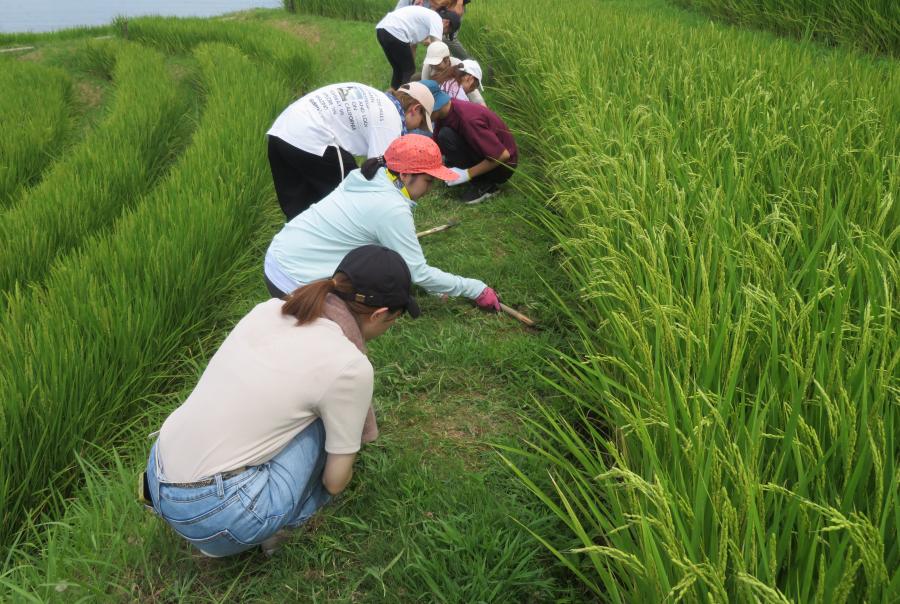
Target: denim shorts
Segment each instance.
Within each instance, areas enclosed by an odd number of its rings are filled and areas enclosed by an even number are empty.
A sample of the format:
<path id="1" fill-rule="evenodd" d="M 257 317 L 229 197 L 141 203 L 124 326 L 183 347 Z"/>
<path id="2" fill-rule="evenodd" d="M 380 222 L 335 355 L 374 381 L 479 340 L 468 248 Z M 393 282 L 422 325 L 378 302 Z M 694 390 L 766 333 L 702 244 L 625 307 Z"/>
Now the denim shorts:
<path id="1" fill-rule="evenodd" d="M 157 441 L 151 449 L 147 470 L 147 478 L 154 509 L 175 531 L 208 556 L 226 556 L 236 554 L 257 545 L 282 528 L 300 526 L 331 499 L 322 482 L 326 454 L 324 449 L 325 433 L 321 419 L 317 419 L 298 434 L 275 456 L 266 463 L 248 468 L 239 474 L 223 479 L 222 474 L 217 474 L 210 485 L 194 487 L 177 486 L 160 480 L 157 468 Z"/>

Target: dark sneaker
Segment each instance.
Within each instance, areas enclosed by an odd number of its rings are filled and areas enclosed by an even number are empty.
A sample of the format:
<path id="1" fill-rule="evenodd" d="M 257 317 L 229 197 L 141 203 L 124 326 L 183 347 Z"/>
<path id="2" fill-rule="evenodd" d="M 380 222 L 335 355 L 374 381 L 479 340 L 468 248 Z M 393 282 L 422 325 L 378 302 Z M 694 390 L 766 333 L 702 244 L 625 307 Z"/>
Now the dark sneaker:
<path id="1" fill-rule="evenodd" d="M 260 547 L 263 553 L 267 557 L 272 557 L 291 536 L 290 528 L 282 528 L 260 544 Z"/>
<path id="2" fill-rule="evenodd" d="M 462 195 L 461 201 L 466 204 L 471 205 L 480 203 L 499 193 L 499 187 L 494 182 L 481 185 L 474 185 L 468 188 Z"/>

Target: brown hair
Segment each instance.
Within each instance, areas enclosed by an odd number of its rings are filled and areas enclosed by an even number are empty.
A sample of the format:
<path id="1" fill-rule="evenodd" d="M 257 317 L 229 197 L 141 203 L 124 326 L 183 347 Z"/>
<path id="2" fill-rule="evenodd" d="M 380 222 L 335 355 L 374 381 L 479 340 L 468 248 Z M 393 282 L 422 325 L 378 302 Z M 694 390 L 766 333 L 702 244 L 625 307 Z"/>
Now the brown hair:
<path id="1" fill-rule="evenodd" d="M 444 68 L 439 68 L 432 72 L 431 78 L 440 84 L 442 84 L 450 80 L 454 80 L 458 81 L 462 74 L 458 67 L 459 66 L 451 64 Z"/>
<path id="2" fill-rule="evenodd" d="M 400 175 L 395 171 L 391 170 L 387 167 L 383 156 L 373 158 L 369 158 L 361 165 L 360 170 L 362 174 L 366 179 L 371 181 L 373 179 L 379 168 L 385 167 L 385 169 L 396 177 Z"/>
<path id="3" fill-rule="evenodd" d="M 413 105 L 420 104 L 419 101 L 414 98 L 404 91 L 401 90 L 389 89 L 389 93 L 399 101 L 400 105 L 404 112 L 408 111 Z"/>
<path id="4" fill-rule="evenodd" d="M 282 307 L 282 314 L 294 316 L 297 320 L 297 325 L 303 325 L 311 322 L 323 315 L 326 297 L 330 293 L 352 294 L 354 290 L 349 279 L 345 274 L 338 272 L 330 279 L 322 279 L 300 287 L 287 296 Z M 377 308 L 360 303 L 343 300 L 351 312 L 359 320 L 372 314 Z"/>

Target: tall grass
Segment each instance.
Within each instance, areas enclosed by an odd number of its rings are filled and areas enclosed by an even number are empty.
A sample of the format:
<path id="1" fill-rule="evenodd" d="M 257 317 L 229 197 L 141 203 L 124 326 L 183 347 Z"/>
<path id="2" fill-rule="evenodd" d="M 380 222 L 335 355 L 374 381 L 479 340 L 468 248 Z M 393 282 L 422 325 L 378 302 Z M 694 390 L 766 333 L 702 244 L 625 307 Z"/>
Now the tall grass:
<path id="1" fill-rule="evenodd" d="M 898 410 L 900 341 L 897 336 L 900 215 L 900 66 L 839 52 L 823 55 L 812 47 L 703 23 L 655 2 L 573 2 L 548 21 L 542 1 L 524 0 L 513 9 L 485 1 L 470 12 L 470 30 L 484 33 L 469 48 L 498 69 L 495 97 L 546 168 L 546 178 L 531 184 L 534 193 L 551 199 L 545 223 L 559 241 L 563 273 L 581 292 L 577 302 L 559 305 L 580 335 L 580 344 L 555 366 L 554 384 L 571 404 L 558 410 L 536 402 L 531 420 L 536 436 L 531 446 L 507 456 L 516 472 L 515 454 L 534 456 L 547 463 L 550 481 L 519 471 L 521 479 L 570 527 L 568 535 L 534 533 L 598 596 L 610 601 L 891 601 L 900 591 Z"/>
<path id="2" fill-rule="evenodd" d="M 694 9 L 738 24 L 761 27 L 789 35 L 811 37 L 828 42 L 841 44 L 872 52 L 888 54 L 900 59 L 900 3 L 892 0 L 670 0 L 675 4 Z"/>
<path id="3" fill-rule="evenodd" d="M 287 10 L 294 12 L 305 13 L 337 18 L 365 21 L 372 21 L 373 27 L 384 15 L 393 10 L 396 5 L 396 0 L 359 0 L 352 2 L 324 0 L 284 0 L 284 5 Z"/>
<path id="4" fill-rule="evenodd" d="M 263 129 L 291 97 L 284 80 L 271 67 L 254 63 L 232 47 L 212 43 L 195 49 L 207 92 L 207 105 L 192 144 L 155 190 L 117 222 L 113 231 L 94 238 L 53 267 L 43 289 L 15 292 L 0 323 L 0 364 L 13 370 L 0 373 L 0 540 L 7 545 L 37 512 L 59 502 L 79 479 L 72 470 L 77 456 L 88 457 L 90 441 L 113 446 L 149 393 L 166 387 L 161 373 L 182 345 L 207 325 L 210 308 L 229 290 L 234 277 L 229 272 L 245 251 L 246 240 L 263 221 L 259 206 L 271 198 L 270 177 L 265 161 Z"/>
<path id="5" fill-rule="evenodd" d="M 6 60 L 0 64 L 0 130 L 4 134 L 0 138 L 0 210 L 17 198 L 22 189 L 35 183 L 46 166 L 52 162 L 55 154 L 65 143 L 71 127 L 70 119 L 72 96 L 72 83 L 66 72 L 34 63 Z"/>
<path id="6" fill-rule="evenodd" d="M 128 38 L 158 48 L 169 54 L 189 53 L 193 47 L 203 42 L 219 42 L 236 46 L 251 57 L 261 62 L 272 65 L 289 80 L 290 84 L 295 90 L 309 81 L 316 68 L 315 57 L 306 43 L 286 32 L 275 29 L 254 21 L 214 21 L 206 19 L 195 19 L 150 17 L 128 20 Z"/>
<path id="7" fill-rule="evenodd" d="M 106 36 L 112 33 L 112 26 L 87 26 L 85 27 L 77 27 L 64 29 L 51 32 L 34 32 L 0 33 L 0 45 L 18 45 L 38 42 L 59 41 L 86 38 L 94 38 Z"/>
<path id="8" fill-rule="evenodd" d="M 0 291 L 10 289 L 18 282 L 23 285 L 41 280 L 58 255 L 66 253 L 97 229 L 107 225 L 151 187 L 172 155 L 186 142 L 190 124 L 182 118 L 190 103 L 189 90 L 183 82 L 177 82 L 170 74 L 162 54 L 137 45 L 125 45 L 109 56 L 115 56 L 114 81 L 116 92 L 110 114 L 99 127 L 55 164 L 40 185 L 21 198 L 20 202 L 0 217 L 0 238 L 5 242 L 0 251 Z"/>

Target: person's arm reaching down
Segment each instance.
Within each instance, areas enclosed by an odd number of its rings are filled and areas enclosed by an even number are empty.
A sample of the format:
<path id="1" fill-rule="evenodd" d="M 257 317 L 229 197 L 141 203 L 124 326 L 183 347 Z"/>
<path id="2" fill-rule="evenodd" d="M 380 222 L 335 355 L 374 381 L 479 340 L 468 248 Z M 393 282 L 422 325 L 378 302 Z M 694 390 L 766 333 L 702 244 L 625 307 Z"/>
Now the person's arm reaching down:
<path id="1" fill-rule="evenodd" d="M 431 293 L 444 294 L 451 296 L 462 296 L 475 300 L 487 287 L 482 281 L 457 276 L 428 265 L 415 232 L 415 227 L 410 210 L 401 211 L 387 211 L 381 217 L 375 230 L 379 241 L 383 245 L 399 253 L 404 259 L 409 267 L 413 282 Z"/>
<path id="2" fill-rule="evenodd" d="M 349 483 L 352 478 L 353 472 L 353 464 L 357 453 L 341 454 L 334 454 L 328 453 L 327 456 L 322 481 L 326 489 L 331 495 L 335 496 L 341 493 Z"/>

